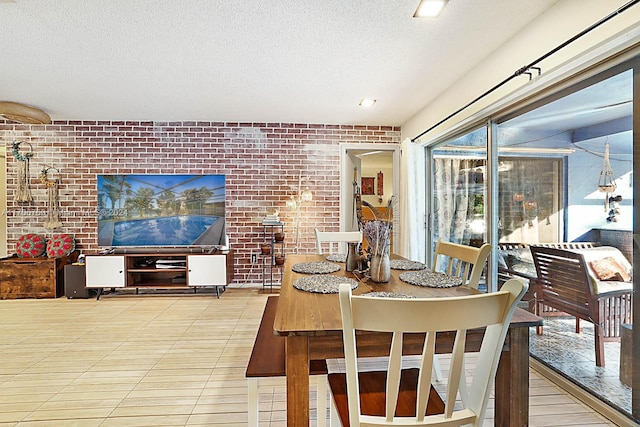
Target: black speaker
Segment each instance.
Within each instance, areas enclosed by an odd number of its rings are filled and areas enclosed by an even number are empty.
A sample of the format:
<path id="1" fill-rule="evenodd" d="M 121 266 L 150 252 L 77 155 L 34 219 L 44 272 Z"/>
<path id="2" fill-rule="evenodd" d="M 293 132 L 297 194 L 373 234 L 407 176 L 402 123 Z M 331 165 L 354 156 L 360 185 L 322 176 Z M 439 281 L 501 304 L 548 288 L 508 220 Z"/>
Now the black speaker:
<path id="1" fill-rule="evenodd" d="M 84 299 L 89 298 L 89 291 L 85 286 L 85 265 L 64 265 L 64 285 L 65 295 L 68 299 L 73 298 L 82 298 Z"/>

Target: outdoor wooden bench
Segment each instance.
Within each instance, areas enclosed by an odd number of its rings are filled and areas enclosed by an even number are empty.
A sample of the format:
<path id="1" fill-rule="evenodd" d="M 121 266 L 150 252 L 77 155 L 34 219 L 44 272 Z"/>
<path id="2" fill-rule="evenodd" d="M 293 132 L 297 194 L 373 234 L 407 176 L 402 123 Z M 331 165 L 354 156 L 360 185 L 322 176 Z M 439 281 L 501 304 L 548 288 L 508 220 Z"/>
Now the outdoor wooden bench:
<path id="1" fill-rule="evenodd" d="M 576 317 L 576 334 L 581 331 L 580 320 L 585 320 L 594 324 L 595 349 L 596 366 L 605 366 L 604 340 L 620 340 L 622 323 L 631 323 L 633 283 L 629 281 L 608 281 L 596 279 L 588 263 L 612 253 L 620 253 L 616 248 L 601 247 L 584 250 L 567 250 L 537 246 L 530 247 L 537 273 L 536 286 L 536 296 L 539 309 L 543 305 L 555 308 L 559 311 Z"/>
<path id="2" fill-rule="evenodd" d="M 582 249 L 598 246 L 598 243 L 590 242 L 558 242 L 538 243 L 532 244 L 512 242 L 504 242 L 498 244 L 498 282 L 500 285 L 510 278 L 517 277 L 525 279 L 530 285 L 527 293 L 522 300 L 522 306 L 529 311 L 539 315 L 553 315 L 557 314 L 557 310 L 548 306 L 541 306 L 536 303 L 536 285 L 537 275 L 530 249 L 531 245 L 563 249 Z M 541 333 L 541 328 L 537 330 Z"/>

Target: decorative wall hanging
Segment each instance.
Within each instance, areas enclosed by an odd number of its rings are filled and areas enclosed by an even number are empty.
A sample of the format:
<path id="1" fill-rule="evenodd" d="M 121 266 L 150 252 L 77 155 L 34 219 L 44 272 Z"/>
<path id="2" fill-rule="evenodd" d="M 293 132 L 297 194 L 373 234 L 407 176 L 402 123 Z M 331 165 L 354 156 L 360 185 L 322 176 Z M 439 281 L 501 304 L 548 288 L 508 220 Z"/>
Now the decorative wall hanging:
<path id="1" fill-rule="evenodd" d="M 384 189 L 384 183 L 383 174 L 381 171 L 377 173 L 377 193 L 380 204 L 381 203 L 383 199 Z"/>
<path id="2" fill-rule="evenodd" d="M 58 191 L 59 183 L 59 171 L 55 168 L 45 166 L 41 172 L 40 179 L 42 183 L 46 185 L 47 188 L 48 198 L 47 217 L 44 224 L 44 228 L 52 230 L 62 226 L 60 214 L 59 197 Z M 58 177 L 50 178 L 49 174 L 58 174 Z"/>
<path id="3" fill-rule="evenodd" d="M 30 180 L 29 169 L 30 159 L 34 156 L 33 149 L 30 143 L 26 142 L 14 141 L 12 144 L 12 153 L 18 162 L 18 171 L 17 175 L 18 179 L 17 186 L 17 190 L 14 199 L 14 201 L 22 203 L 30 202 L 33 200 L 29 184 Z M 29 151 L 25 152 L 20 151 L 20 144 L 25 144 L 29 146 Z"/>
<path id="4" fill-rule="evenodd" d="M 375 178 L 373 177 L 362 177 L 361 180 L 362 195 L 375 195 L 374 186 L 375 182 Z"/>

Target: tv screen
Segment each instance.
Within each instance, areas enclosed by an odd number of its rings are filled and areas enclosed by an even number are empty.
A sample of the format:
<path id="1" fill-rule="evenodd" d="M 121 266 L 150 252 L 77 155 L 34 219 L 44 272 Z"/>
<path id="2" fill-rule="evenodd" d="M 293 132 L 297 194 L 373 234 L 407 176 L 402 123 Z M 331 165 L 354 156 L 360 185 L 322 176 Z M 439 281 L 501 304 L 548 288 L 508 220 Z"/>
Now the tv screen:
<path id="1" fill-rule="evenodd" d="M 219 175 L 117 174 L 117 175 L 97 175 L 98 213 L 98 245 L 113 247 L 164 247 L 187 246 L 220 246 L 225 244 L 225 175 Z"/>

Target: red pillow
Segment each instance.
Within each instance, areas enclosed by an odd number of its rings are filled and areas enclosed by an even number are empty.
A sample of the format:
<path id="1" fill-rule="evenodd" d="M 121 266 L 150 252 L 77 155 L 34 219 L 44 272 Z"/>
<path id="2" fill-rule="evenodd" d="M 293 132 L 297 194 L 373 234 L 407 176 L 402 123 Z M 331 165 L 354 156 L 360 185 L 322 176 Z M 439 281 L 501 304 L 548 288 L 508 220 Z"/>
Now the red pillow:
<path id="1" fill-rule="evenodd" d="M 46 241 L 44 237 L 40 235 L 34 233 L 30 233 L 20 237 L 17 242 L 16 246 L 16 250 L 18 257 L 29 258 L 39 257 L 43 255 L 45 251 L 46 247 Z"/>
<path id="2" fill-rule="evenodd" d="M 63 256 L 67 256 L 72 253 L 75 249 L 75 243 L 74 239 L 72 235 L 64 234 L 56 234 L 51 237 L 47 242 L 46 248 L 47 256 L 51 258 L 58 258 Z"/>

